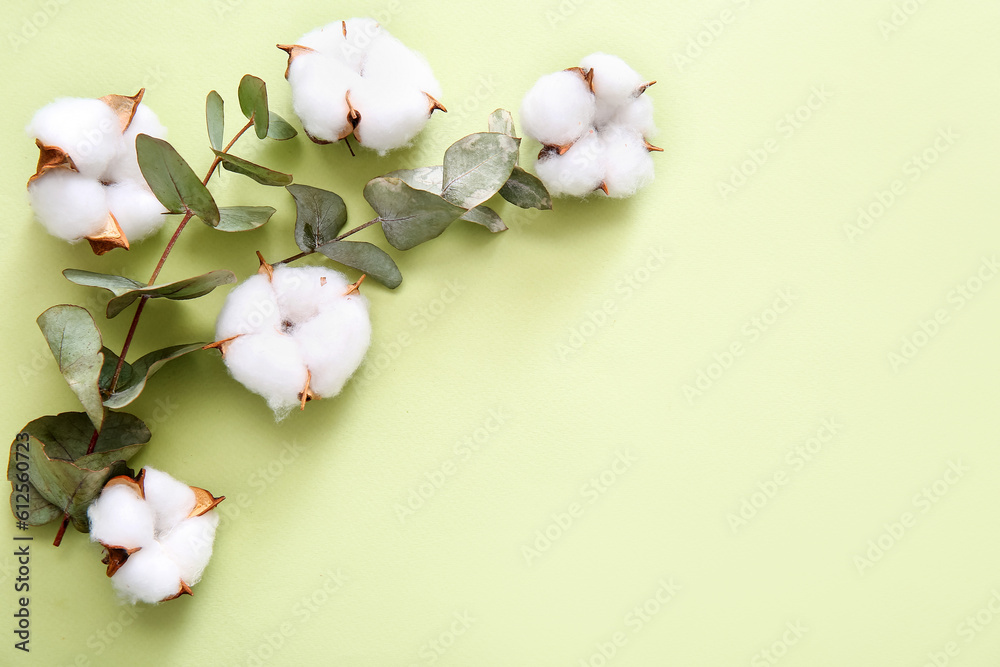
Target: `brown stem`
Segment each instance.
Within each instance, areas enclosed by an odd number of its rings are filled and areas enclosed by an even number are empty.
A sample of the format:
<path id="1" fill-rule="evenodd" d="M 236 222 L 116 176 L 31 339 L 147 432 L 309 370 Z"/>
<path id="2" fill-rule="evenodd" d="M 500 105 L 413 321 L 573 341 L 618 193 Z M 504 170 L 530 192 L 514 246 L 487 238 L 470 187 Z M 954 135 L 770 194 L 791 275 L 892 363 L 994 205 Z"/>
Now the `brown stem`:
<path id="1" fill-rule="evenodd" d="M 114 372 L 109 388 L 109 393 L 113 394 L 123 366 L 125 358 L 130 346 L 142 312 L 145 304 L 149 297 L 142 296 L 136 310 Z M 168 242 L 147 284 L 151 286 L 158 276 L 166 260 L 173 248 L 179 236 L 193 216 L 193 212 L 189 210 L 182 219 L 174 233 Z M 222 152 L 227 153 L 240 137 L 253 126 L 253 120 L 249 120 L 235 135 L 225 147 Z M 222 160 L 217 155 L 202 182 L 206 186 Z"/>
<path id="2" fill-rule="evenodd" d="M 69 523 L 71 517 L 67 514 L 64 514 L 64 517 L 53 543 L 53 546 L 57 547 L 60 546 L 62 540 Z"/>
<path id="3" fill-rule="evenodd" d="M 327 243 L 333 243 L 344 239 L 356 233 L 381 221 L 378 217 L 338 236 Z M 316 252 L 316 250 L 310 250 L 301 252 L 284 260 L 274 263 L 277 264 L 287 264 L 310 255 Z"/>
<path id="4" fill-rule="evenodd" d="M 99 430 L 95 429 L 90 441 L 88 447 L 86 454 L 89 455 L 93 453 L 95 449 L 99 436 Z"/>

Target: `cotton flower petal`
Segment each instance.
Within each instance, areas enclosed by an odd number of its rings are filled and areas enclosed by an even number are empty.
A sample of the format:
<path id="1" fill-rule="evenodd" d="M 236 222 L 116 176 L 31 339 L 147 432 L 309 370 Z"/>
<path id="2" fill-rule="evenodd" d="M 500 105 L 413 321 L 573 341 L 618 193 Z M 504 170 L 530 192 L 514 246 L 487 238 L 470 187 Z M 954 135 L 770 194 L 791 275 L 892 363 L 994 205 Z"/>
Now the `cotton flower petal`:
<path id="1" fill-rule="evenodd" d="M 300 402 L 299 395 L 304 389 L 307 378 L 307 369 L 298 345 L 291 336 L 276 332 L 262 332 L 252 335 L 240 336 L 231 342 L 224 355 L 224 361 L 231 375 L 249 390 L 262 396 L 267 402 L 269 407 L 281 418 Z"/>
<path id="2" fill-rule="evenodd" d="M 179 567 L 164 551 L 158 542 L 153 541 L 129 557 L 125 563 L 111 578 L 114 589 L 125 599 L 133 604 L 138 601 L 154 604 L 176 595 L 181 590 L 181 577 Z"/>
<path id="3" fill-rule="evenodd" d="M 59 169 L 48 172 L 35 180 L 28 186 L 29 200 L 36 217 L 51 234 L 68 241 L 75 241 L 97 233 L 104 227 L 109 211 L 105 189 L 99 181 L 79 173 Z"/>
<path id="4" fill-rule="evenodd" d="M 104 489 L 98 499 L 88 507 L 88 516 L 90 524 L 90 539 L 105 545 L 131 549 L 147 546 L 154 540 L 155 515 L 151 507 L 131 488 L 125 485 L 117 485 Z"/>
<path id="5" fill-rule="evenodd" d="M 609 196 L 617 198 L 628 197 L 652 181 L 654 177 L 654 166 L 652 157 L 646 147 L 642 136 L 639 132 L 615 127 L 607 130 L 601 135 L 607 167 L 604 180 Z"/>
<path id="6" fill-rule="evenodd" d="M 194 508 L 196 503 L 195 495 L 191 487 L 179 481 L 167 474 L 149 467 L 144 468 L 143 486 L 146 503 L 153 510 L 156 520 L 155 526 L 158 538 L 162 535 L 168 533 L 179 523 L 186 519 Z"/>
<path id="7" fill-rule="evenodd" d="M 165 554 L 176 564 L 180 577 L 187 585 L 192 586 L 199 582 L 212 554 L 215 535 L 220 518 L 219 513 L 213 510 L 202 515 L 185 520 L 177 525 L 165 536 L 159 540 Z"/>
<path id="8" fill-rule="evenodd" d="M 144 183 L 133 181 L 122 181 L 106 186 L 107 206 L 130 242 L 138 241 L 150 235 L 162 226 L 167 211 Z"/>
<path id="9" fill-rule="evenodd" d="M 218 317 L 216 328 L 216 340 L 224 340 L 237 336 L 262 332 L 278 332 L 281 328 L 281 318 L 275 293 L 267 276 L 258 274 L 249 278 L 230 292 Z"/>
<path id="10" fill-rule="evenodd" d="M 583 78 L 577 73 L 570 71 L 561 71 L 541 77 L 525 96 L 521 104 L 520 115 L 524 133 L 543 144 L 553 146 L 563 146 L 571 144 L 586 133 L 593 125 L 596 111 L 594 97 Z"/>
<path id="11" fill-rule="evenodd" d="M 288 80 L 292 88 L 293 108 L 308 135 L 314 139 L 333 143 L 351 131 L 352 127 L 348 117 L 350 111 L 347 100 L 348 90 L 360 80 L 360 76 L 341 61 L 321 53 L 304 53 L 295 58 L 289 67 Z"/>
<path id="12" fill-rule="evenodd" d="M 79 172 L 84 175 L 95 179 L 101 176 L 118 153 L 121 142 L 121 126 L 117 117 L 108 105 L 97 99 L 62 98 L 44 107 L 36 113 L 27 129 L 28 133 L 46 145 L 59 147 L 69 154 Z"/>
<path id="13" fill-rule="evenodd" d="M 537 174 L 551 194 L 584 197 L 596 190 L 603 180 L 606 168 L 606 161 L 603 152 L 603 145 L 597 133 L 591 130 L 562 155 L 552 152 L 538 160 L 535 166 Z"/>
<path id="14" fill-rule="evenodd" d="M 360 144 L 384 154 L 390 150 L 407 145 L 425 126 L 430 116 L 430 103 L 423 91 L 416 87 L 402 89 L 391 87 L 370 79 L 363 79 L 350 90 L 350 102 L 361 116 L 355 134 Z"/>

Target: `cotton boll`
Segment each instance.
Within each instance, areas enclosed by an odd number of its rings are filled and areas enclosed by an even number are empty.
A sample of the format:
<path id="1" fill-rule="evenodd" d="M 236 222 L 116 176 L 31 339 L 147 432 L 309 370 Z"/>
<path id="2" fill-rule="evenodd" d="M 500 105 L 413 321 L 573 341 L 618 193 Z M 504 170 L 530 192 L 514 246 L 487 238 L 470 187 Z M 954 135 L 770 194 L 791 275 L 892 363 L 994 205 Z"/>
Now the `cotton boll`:
<path id="1" fill-rule="evenodd" d="M 327 302 L 341 298 L 347 288 L 348 283 L 343 274 L 328 268 L 319 266 L 290 267 L 280 266 L 275 269 L 271 283 L 283 321 L 295 326 L 316 316 Z"/>
<path id="2" fill-rule="evenodd" d="M 179 593 L 181 589 L 181 578 L 178 566 L 166 555 L 159 543 L 153 541 L 129 557 L 113 576 L 111 580 L 114 588 L 122 597 L 133 604 L 138 601 L 154 604 Z"/>
<path id="3" fill-rule="evenodd" d="M 282 320 L 274 289 L 267 275 L 257 274 L 247 279 L 229 293 L 217 321 L 216 336 L 217 340 L 222 340 L 245 334 L 252 334 L 260 332 L 276 332 L 281 330 Z"/>
<path id="4" fill-rule="evenodd" d="M 337 303 L 312 319 L 297 326 L 291 335 L 299 344 L 303 358 L 311 373 L 310 388 L 319 396 L 324 398 L 335 396 L 360 365 L 369 347 L 371 336 L 371 326 L 365 300 L 357 295 L 340 298 Z"/>
<path id="5" fill-rule="evenodd" d="M 359 75 L 342 62 L 331 57 L 318 53 L 304 53 L 293 59 L 288 72 L 288 80 L 292 88 L 293 108 L 308 135 L 317 140 L 335 142 L 351 130 L 347 97 L 348 90 L 360 80 Z"/>
<path id="6" fill-rule="evenodd" d="M 148 188 L 144 181 L 122 181 L 106 187 L 107 205 L 128 239 L 134 242 L 146 237 L 160 228 L 164 221 L 167 211 Z"/>
<path id="7" fill-rule="evenodd" d="M 370 18 L 353 18 L 345 21 L 347 34 L 340 48 L 339 58 L 358 72 L 362 69 L 372 44 L 381 34 L 385 32 L 375 20 Z M 343 31 L 345 25 L 338 23 Z"/>
<path id="8" fill-rule="evenodd" d="M 406 88 L 413 87 L 438 99 L 441 97 L 441 88 L 424 56 L 409 49 L 393 36 L 384 31 L 373 40 L 366 56 L 361 73 L 364 77 L 395 88 Z"/>
<path id="9" fill-rule="evenodd" d="M 574 144 L 567 152 L 560 156 L 553 151 L 539 159 L 535 166 L 537 174 L 551 194 L 582 197 L 591 193 L 599 187 L 604 177 L 605 165 L 602 143 L 597 133 L 592 130 Z"/>
<path id="10" fill-rule="evenodd" d="M 70 155 L 78 171 L 83 175 L 95 178 L 100 177 L 119 150 L 121 138 L 121 126 L 117 117 L 108 105 L 98 99 L 86 99 L 64 98 L 45 106 L 36 113 L 27 129 L 28 133 L 46 145 L 59 147 Z"/>
<path id="11" fill-rule="evenodd" d="M 202 574 L 212 555 L 214 538 L 220 518 L 218 512 L 213 510 L 199 516 L 188 519 L 180 523 L 167 535 L 159 540 L 164 552 L 176 565 L 181 580 L 191 587 L 200 581 Z"/>
<path id="12" fill-rule="evenodd" d="M 611 120 L 611 124 L 618 125 L 628 129 L 638 131 L 643 137 L 648 138 L 654 137 L 657 131 L 655 125 L 653 115 L 653 105 L 651 99 L 645 95 L 640 95 L 619 108 L 617 112 Z"/>
<path id="13" fill-rule="evenodd" d="M 233 340 L 225 352 L 223 359 L 232 376 L 248 389 L 262 396 L 279 419 L 283 418 L 291 408 L 299 403 L 299 396 L 306 384 L 307 370 L 297 343 L 289 336 L 279 333 L 262 332 L 255 335 L 242 336 Z"/>
<path id="14" fill-rule="evenodd" d="M 48 172 L 36 179 L 28 186 L 29 200 L 37 218 L 51 234 L 65 240 L 74 241 L 98 233 L 105 225 L 108 215 L 107 199 L 105 189 L 99 182 L 80 173 L 60 169 Z"/>
<path id="15" fill-rule="evenodd" d="M 608 195 L 616 198 L 629 197 L 654 179 L 654 167 L 652 158 L 646 148 L 642 135 L 636 131 L 619 128 L 610 128 L 601 135 L 607 165 L 604 181 L 608 189 Z"/>
<path id="16" fill-rule="evenodd" d="M 520 107 L 520 113 L 524 134 L 546 145 L 563 146 L 571 144 L 591 128 L 595 119 L 595 105 L 594 96 L 581 76 L 577 72 L 561 71 L 541 77 L 525 96 Z"/>
<path id="17" fill-rule="evenodd" d="M 158 537 L 169 532 L 180 522 L 187 518 L 195 506 L 196 502 L 194 491 L 187 485 L 175 479 L 169 475 L 147 466 L 144 470 L 143 486 L 146 502 L 155 514 L 156 520 L 156 529 Z"/>
<path id="18" fill-rule="evenodd" d="M 426 95 L 417 89 L 400 90 L 385 86 L 373 81 L 363 79 L 351 89 L 350 98 L 351 103 L 360 115 L 360 121 L 355 131 L 355 135 L 361 145 L 377 150 L 381 154 L 406 145 L 415 137 L 426 124 L 430 116 L 430 103 Z"/>
<path id="19" fill-rule="evenodd" d="M 599 102 L 604 102 L 614 106 L 623 105 L 632 97 L 640 86 L 645 82 L 640 75 L 622 60 L 616 56 L 598 52 L 585 57 L 581 62 L 580 66 L 584 69 L 593 71 L 593 83 L 594 93 Z"/>
<path id="20" fill-rule="evenodd" d="M 295 44 L 320 52 L 328 56 L 340 57 L 345 40 L 341 21 L 337 21 L 313 30 L 296 40 Z"/>
<path id="21" fill-rule="evenodd" d="M 223 340 L 242 335 L 263 332 L 280 332 L 282 320 L 274 290 L 267 276 L 258 274 L 249 278 L 230 292 L 217 319 L 216 330 L 216 340 Z"/>
<path id="22" fill-rule="evenodd" d="M 103 490 L 99 498 L 88 507 L 88 516 L 90 524 L 90 540 L 106 545 L 130 549 L 146 546 L 154 540 L 154 526 L 155 518 L 152 510 L 133 488 L 122 484 L 117 484 Z"/>

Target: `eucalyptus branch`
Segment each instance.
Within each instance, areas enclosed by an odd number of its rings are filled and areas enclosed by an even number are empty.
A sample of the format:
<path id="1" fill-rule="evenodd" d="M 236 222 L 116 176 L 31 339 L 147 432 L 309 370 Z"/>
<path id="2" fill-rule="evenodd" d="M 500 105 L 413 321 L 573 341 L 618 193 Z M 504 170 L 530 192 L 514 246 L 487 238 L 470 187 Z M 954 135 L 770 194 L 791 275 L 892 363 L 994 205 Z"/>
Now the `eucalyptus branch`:
<path id="1" fill-rule="evenodd" d="M 348 231 L 327 242 L 328 243 L 334 243 L 343 240 L 348 237 L 381 221 L 381 218 L 377 217 L 353 229 Z M 322 245 L 321 245 L 312 250 L 304 251 L 276 263 L 277 264 L 288 264 L 318 252 Z"/>

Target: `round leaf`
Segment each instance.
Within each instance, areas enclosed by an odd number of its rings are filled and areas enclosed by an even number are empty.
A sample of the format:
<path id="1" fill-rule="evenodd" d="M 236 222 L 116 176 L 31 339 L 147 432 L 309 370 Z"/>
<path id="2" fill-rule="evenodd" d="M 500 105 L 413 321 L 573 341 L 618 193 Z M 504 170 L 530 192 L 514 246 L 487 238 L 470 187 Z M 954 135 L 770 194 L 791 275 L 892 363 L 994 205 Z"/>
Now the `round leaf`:
<path id="1" fill-rule="evenodd" d="M 508 180 L 518 158 L 519 140 L 504 134 L 494 133 L 477 133 L 460 139 L 447 149 L 444 159 L 442 196 L 448 201 L 466 209 L 471 209 L 492 197 Z"/>
<path id="2" fill-rule="evenodd" d="M 393 177 L 379 177 L 372 180 L 365 186 L 364 197 L 378 214 L 387 240 L 397 249 L 406 250 L 440 235 L 452 222 L 465 213 L 464 209 L 449 202 L 434 193 L 412 188 L 401 179 Z"/>
<path id="3" fill-rule="evenodd" d="M 342 198 L 335 193 L 306 185 L 296 184 L 285 187 L 295 200 L 296 210 L 295 241 L 300 249 L 307 252 L 333 240 L 344 226 L 348 219 L 346 206 Z"/>
<path id="4" fill-rule="evenodd" d="M 521 208 L 534 208 L 542 210 L 552 210 L 551 196 L 540 180 L 520 167 L 515 166 L 509 178 L 499 192 L 502 197 L 509 202 Z"/>
<path id="5" fill-rule="evenodd" d="M 257 77 L 247 74 L 241 79 L 238 89 L 238 96 L 241 110 L 246 117 L 253 120 L 255 132 L 259 139 L 263 139 L 268 135 L 269 119 L 268 103 L 265 83 Z"/>

